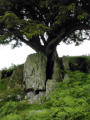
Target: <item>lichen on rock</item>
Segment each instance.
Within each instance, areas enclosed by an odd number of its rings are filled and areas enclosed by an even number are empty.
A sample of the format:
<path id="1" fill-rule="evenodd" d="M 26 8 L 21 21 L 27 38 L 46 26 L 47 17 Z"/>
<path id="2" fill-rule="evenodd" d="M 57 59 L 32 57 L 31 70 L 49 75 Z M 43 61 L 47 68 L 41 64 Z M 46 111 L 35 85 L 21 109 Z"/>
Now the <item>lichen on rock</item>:
<path id="1" fill-rule="evenodd" d="M 31 88 L 35 90 L 44 90 L 45 89 L 46 75 L 46 71 L 47 57 L 40 53 L 36 53 L 28 56 L 26 61 L 24 65 L 24 79 L 26 87 L 26 89 L 30 89 Z"/>
<path id="2" fill-rule="evenodd" d="M 27 92 L 26 98 L 30 100 L 31 103 L 38 101 L 41 101 L 39 100 L 43 97 L 49 98 L 51 92 L 55 89 L 56 85 L 56 84 L 59 80 L 60 82 L 62 78 L 62 74 L 60 66 L 59 61 L 55 60 L 53 65 L 52 67 L 53 71 L 52 69 L 52 74 L 51 79 L 47 78 L 47 73 L 48 67 L 49 63 L 48 65 L 48 60 L 47 56 L 46 56 L 41 53 L 36 53 L 28 56 L 24 65 L 24 78 L 25 88 Z"/>
<path id="3" fill-rule="evenodd" d="M 49 99 L 49 97 L 52 92 L 56 87 L 59 82 L 58 82 L 54 79 L 48 79 L 46 86 L 46 99 Z"/>
<path id="4" fill-rule="evenodd" d="M 23 81 L 23 70 L 24 66 L 23 65 L 19 65 L 13 72 L 10 78 L 8 85 L 8 89 L 11 88 L 16 88 L 17 89 L 18 88 L 23 89 L 24 86 Z"/>

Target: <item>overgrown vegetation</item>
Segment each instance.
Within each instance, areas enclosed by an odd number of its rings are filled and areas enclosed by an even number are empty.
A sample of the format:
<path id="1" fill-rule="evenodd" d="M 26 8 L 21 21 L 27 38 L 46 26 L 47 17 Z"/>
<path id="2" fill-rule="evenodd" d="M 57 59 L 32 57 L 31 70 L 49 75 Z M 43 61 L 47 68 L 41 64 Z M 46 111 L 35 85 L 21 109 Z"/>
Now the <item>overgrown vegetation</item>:
<path id="1" fill-rule="evenodd" d="M 11 81 L 13 80 L 10 78 L 12 76 L 13 72 L 14 71 L 18 69 L 18 68 L 22 68 L 23 66 L 24 65 L 14 66 L 16 65 L 13 66 L 8 69 L 4 69 L 0 71 L 0 107 L 6 103 L 4 102 L 17 100 L 18 95 L 21 95 L 22 93 L 22 89 L 17 87 L 18 88 L 12 87 L 10 86 L 13 84 L 15 84 L 15 81 Z"/>
<path id="2" fill-rule="evenodd" d="M 25 100 L 24 99 L 20 101 L 16 101 L 15 99 L 11 99 L 4 101 L 4 105 L 3 103 L 0 109 L 0 119 L 3 120 L 89 120 L 90 118 L 90 74 L 84 73 L 78 71 L 72 72 L 68 71 L 69 79 L 64 79 L 64 81 L 59 84 L 56 89 L 51 95 L 49 100 L 48 101 L 44 101 L 44 103 L 38 104 L 30 104 Z M 0 82 L 0 90 L 2 90 L 6 88 L 2 86 L 5 85 L 5 87 L 8 80 L 4 80 L 6 81 L 2 84 Z M 6 91 L 0 91 L 0 92 L 4 93 Z M 14 91 L 11 92 L 14 94 Z M 2 102 L 2 101 L 0 102 L 1 104 Z M 1 98 L 1 94 L 0 96 Z"/>
<path id="3" fill-rule="evenodd" d="M 68 63 L 69 67 L 70 70 L 73 71 L 79 70 L 80 71 L 85 73 L 89 73 L 90 71 L 90 57 L 88 56 L 64 56 L 63 58 L 66 64 L 67 63 Z M 67 62 L 67 61 L 68 61 L 69 62 Z"/>
<path id="4" fill-rule="evenodd" d="M 25 65 L 22 64 L 20 65 L 16 66 L 18 65 L 13 65 L 9 68 L 5 68 L 1 70 L 0 71 L 0 79 L 2 79 L 10 77 L 12 75 L 13 71 L 17 69 L 17 68 L 21 68 Z"/>

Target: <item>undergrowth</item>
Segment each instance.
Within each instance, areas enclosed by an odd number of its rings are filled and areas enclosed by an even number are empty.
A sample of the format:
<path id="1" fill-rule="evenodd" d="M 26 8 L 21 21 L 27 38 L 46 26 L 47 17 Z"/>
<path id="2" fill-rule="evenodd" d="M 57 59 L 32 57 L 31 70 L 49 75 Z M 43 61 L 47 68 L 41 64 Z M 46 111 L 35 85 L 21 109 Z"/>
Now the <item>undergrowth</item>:
<path id="1" fill-rule="evenodd" d="M 44 103 L 40 104 L 28 104 L 26 100 L 16 101 L 12 100 L 7 101 L 1 106 L 0 111 L 0 120 L 90 120 L 90 74 L 83 73 L 78 71 L 74 71 L 76 72 L 68 72 L 69 78 L 58 84 L 57 88 L 56 89 L 51 95 L 49 100 L 48 101 L 44 101 Z"/>

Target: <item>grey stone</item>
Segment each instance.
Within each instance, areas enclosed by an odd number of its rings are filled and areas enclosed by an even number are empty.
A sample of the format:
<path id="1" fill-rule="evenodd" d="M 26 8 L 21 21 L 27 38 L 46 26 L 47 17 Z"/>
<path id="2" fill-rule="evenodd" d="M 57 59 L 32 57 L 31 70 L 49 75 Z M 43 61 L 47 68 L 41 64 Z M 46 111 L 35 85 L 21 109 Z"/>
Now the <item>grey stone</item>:
<path id="1" fill-rule="evenodd" d="M 18 68 L 17 66 L 17 69 L 13 71 L 13 72 L 10 78 L 8 85 L 8 89 L 12 88 L 16 88 L 17 89 L 18 88 L 23 89 L 24 85 L 23 84 L 23 66 L 19 66 Z"/>
<path id="2" fill-rule="evenodd" d="M 61 70 L 60 65 L 56 59 L 54 62 L 53 72 L 52 77 L 52 79 L 55 79 L 57 81 L 61 81 L 62 79 L 62 74 Z"/>
<path id="3" fill-rule="evenodd" d="M 15 96 L 18 97 L 15 99 L 20 100 L 22 99 L 22 96 L 20 95 Z"/>
<path id="4" fill-rule="evenodd" d="M 59 81 L 61 81 L 62 77 L 62 75 L 59 62 L 56 59 L 54 62 L 53 72 L 52 75 L 52 79 L 50 79 L 46 80 L 46 76 L 47 62 L 47 57 L 41 53 L 36 53 L 28 56 L 26 61 L 24 65 L 24 78 L 25 86 L 27 87 L 24 87 L 28 90 L 31 90 L 27 93 L 26 98 L 31 103 L 42 102 L 45 98 L 48 99 L 52 91 L 55 89 L 58 82 Z M 38 91 L 38 93 L 35 93 L 35 91 Z"/>
<path id="5" fill-rule="evenodd" d="M 67 74 L 65 74 L 64 78 L 65 80 L 69 79 L 69 75 Z"/>
<path id="6" fill-rule="evenodd" d="M 35 94 L 32 90 L 31 92 L 28 92 L 26 96 L 26 100 L 27 99 L 29 103 L 33 104 L 34 103 L 41 103 L 42 101 L 42 97 L 46 96 L 45 95 L 45 92 L 39 92 L 39 94 Z"/>
<path id="7" fill-rule="evenodd" d="M 24 65 L 24 79 L 26 87 L 26 89 L 30 89 L 31 88 L 35 90 L 41 90 L 45 89 L 46 75 L 46 69 L 47 61 L 47 57 L 45 56 L 41 53 L 36 53 L 28 56 L 26 61 Z"/>
<path id="8" fill-rule="evenodd" d="M 63 82 L 67 82 L 69 79 L 70 78 L 68 74 L 66 73 L 64 77 Z"/>
<path id="9" fill-rule="evenodd" d="M 70 58 L 66 56 L 65 56 L 63 57 L 62 58 L 63 65 L 64 67 L 65 72 L 66 71 L 70 70 L 69 64 L 70 60 Z"/>
<path id="10" fill-rule="evenodd" d="M 31 99 L 35 96 L 33 92 L 31 91 L 32 92 L 28 92 L 26 96 L 26 99 Z"/>
<path id="11" fill-rule="evenodd" d="M 58 82 L 54 79 L 49 79 L 46 84 L 46 99 L 48 99 L 53 90 L 54 90 L 59 82 Z"/>

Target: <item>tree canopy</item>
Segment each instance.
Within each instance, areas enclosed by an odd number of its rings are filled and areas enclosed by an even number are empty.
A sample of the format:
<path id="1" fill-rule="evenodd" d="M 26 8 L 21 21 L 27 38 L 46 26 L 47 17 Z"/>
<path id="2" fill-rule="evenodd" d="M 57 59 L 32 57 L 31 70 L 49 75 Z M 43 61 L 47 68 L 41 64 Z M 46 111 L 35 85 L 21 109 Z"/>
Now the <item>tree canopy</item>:
<path id="1" fill-rule="evenodd" d="M 7 44 L 14 40 L 15 40 L 15 43 L 13 47 L 15 47 L 19 45 L 21 45 L 22 42 L 26 43 L 28 45 L 38 52 L 39 50 L 47 55 L 51 53 L 61 41 L 62 41 L 66 43 L 71 43 L 72 41 L 76 43 L 76 45 L 77 45 L 84 40 L 86 39 L 84 38 L 90 39 L 89 31 L 90 29 L 90 0 L 0 0 L 0 44 Z M 48 37 L 46 40 L 45 35 L 45 33 Z M 42 44 L 41 45 L 41 40 L 44 43 Z"/>

